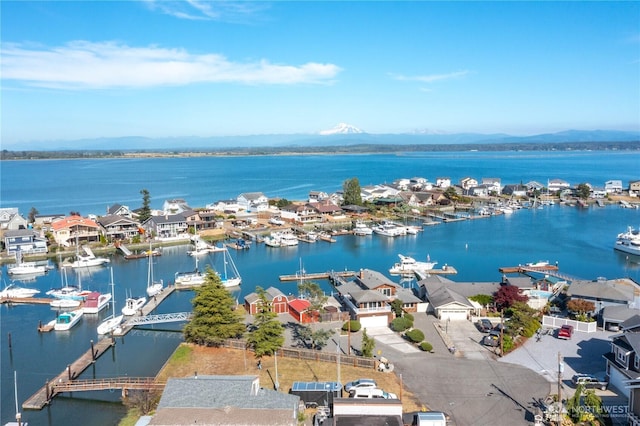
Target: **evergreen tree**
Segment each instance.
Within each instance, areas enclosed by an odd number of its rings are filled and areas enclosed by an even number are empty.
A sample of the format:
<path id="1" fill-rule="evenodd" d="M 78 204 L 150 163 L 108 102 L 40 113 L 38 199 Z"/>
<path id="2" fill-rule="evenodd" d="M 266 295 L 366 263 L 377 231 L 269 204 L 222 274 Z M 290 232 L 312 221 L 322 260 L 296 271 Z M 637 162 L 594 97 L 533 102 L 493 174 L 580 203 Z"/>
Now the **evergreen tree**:
<path id="1" fill-rule="evenodd" d="M 362 205 L 361 189 L 358 178 L 354 178 L 347 180 L 343 183 L 343 205 Z"/>
<path id="2" fill-rule="evenodd" d="M 284 329 L 281 323 L 277 319 L 277 314 L 271 310 L 271 306 L 266 297 L 265 289 L 258 287 L 255 289 L 260 301 L 258 311 L 255 316 L 252 330 L 249 334 L 247 341 L 249 347 L 253 348 L 256 357 L 261 357 L 265 355 L 272 355 L 284 344 Z"/>
<path id="3" fill-rule="evenodd" d="M 362 353 L 364 357 L 368 357 L 369 358 L 373 357 L 373 353 L 375 346 L 375 340 L 367 335 L 366 331 L 366 327 L 363 331 L 362 338 Z"/>
<path id="4" fill-rule="evenodd" d="M 151 217 L 150 198 L 150 194 L 147 189 L 143 189 L 139 192 L 142 196 L 142 207 L 139 212 L 139 219 L 140 223 L 143 223 Z"/>
<path id="5" fill-rule="evenodd" d="M 207 268 L 205 282 L 199 287 L 195 289 L 196 295 L 192 301 L 193 307 L 193 318 L 184 328 L 185 341 L 200 345 L 209 346 L 216 346 L 221 344 L 225 339 L 241 337 L 245 330 L 245 326 L 239 313 L 234 310 L 235 301 L 229 292 L 222 284 L 220 278 L 211 268 Z"/>
<path id="6" fill-rule="evenodd" d="M 31 207 L 31 208 L 28 215 L 28 222 L 31 223 L 35 223 L 35 218 L 39 213 L 39 212 L 35 207 Z"/>

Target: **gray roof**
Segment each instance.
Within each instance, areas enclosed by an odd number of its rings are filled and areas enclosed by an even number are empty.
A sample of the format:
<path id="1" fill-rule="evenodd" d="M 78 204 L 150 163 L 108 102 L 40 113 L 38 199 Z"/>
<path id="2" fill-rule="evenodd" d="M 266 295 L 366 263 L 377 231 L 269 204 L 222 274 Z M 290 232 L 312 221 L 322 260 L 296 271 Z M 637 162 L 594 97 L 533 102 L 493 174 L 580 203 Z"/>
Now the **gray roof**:
<path id="1" fill-rule="evenodd" d="M 521 289 L 530 289 L 534 287 L 534 283 L 532 279 L 529 277 L 504 277 L 504 280 L 507 284 L 515 286 Z"/>
<path id="2" fill-rule="evenodd" d="M 224 407 L 220 408 L 159 408 L 151 420 L 147 425 L 152 426 L 204 425 L 211 426 L 227 426 L 231 425 L 250 426 L 298 426 L 297 420 L 290 410 L 256 409 L 245 409 L 234 407 Z"/>
<path id="3" fill-rule="evenodd" d="M 422 302 L 422 300 L 416 296 L 414 294 L 412 290 L 404 288 L 398 288 L 395 296 L 403 302 L 403 304 L 418 303 Z"/>
<path id="4" fill-rule="evenodd" d="M 40 233 L 32 229 L 19 229 L 17 230 L 7 230 L 3 233 L 4 237 L 4 238 L 11 237 L 34 237 L 32 236 L 38 237 Z"/>
<path id="5" fill-rule="evenodd" d="M 427 292 L 427 299 L 435 309 L 436 308 L 453 303 L 457 303 L 472 308 L 474 307 L 468 299 L 450 288 L 440 283 L 426 283 L 425 288 Z"/>
<path id="6" fill-rule="evenodd" d="M 452 288 L 458 293 L 466 297 L 475 296 L 481 294 L 488 295 L 492 295 L 497 292 L 501 288 L 501 284 L 497 282 L 461 282 L 448 285 L 446 286 Z"/>
<path id="7" fill-rule="evenodd" d="M 627 309 L 632 312 L 636 314 L 628 318 L 620 324 L 623 330 L 632 330 L 636 328 L 640 327 L 640 314 L 638 314 L 638 310 L 631 310 L 627 308 Z M 606 307 L 605 311 L 608 309 L 611 307 Z"/>
<path id="8" fill-rule="evenodd" d="M 631 332 L 629 333 L 625 333 L 623 337 L 627 342 L 634 352 L 635 352 L 640 355 L 640 333 L 637 333 Z"/>
<path id="9" fill-rule="evenodd" d="M 115 223 L 121 222 L 125 224 L 137 224 L 138 222 L 134 220 L 124 216 L 118 215 L 107 215 L 109 216 L 104 216 L 97 219 L 98 223 L 105 227 L 109 226 Z"/>
<path id="10" fill-rule="evenodd" d="M 631 279 L 626 279 L 587 281 L 574 281 L 569 287 L 567 294 L 572 297 L 581 298 L 597 299 L 613 301 L 625 303 L 630 302 L 634 300 L 634 293 L 640 289 Z"/>
<path id="11" fill-rule="evenodd" d="M 624 329 L 634 328 L 640 326 L 640 310 L 630 308 L 626 305 L 613 305 L 604 307 L 602 314 L 603 319 L 608 322 L 615 321 L 619 321 Z M 626 323 L 626 327 L 622 325 Z"/>
<path id="12" fill-rule="evenodd" d="M 272 286 L 265 290 L 267 301 L 269 302 L 279 296 L 286 296 L 280 290 Z M 244 300 L 249 303 L 253 303 L 259 300 L 259 296 L 257 292 L 253 292 L 245 296 Z"/>
<path id="13" fill-rule="evenodd" d="M 159 404 L 157 408 L 215 408 L 234 407 L 248 409 L 294 409 L 299 404 L 299 397 L 297 396 L 271 390 L 259 388 L 258 376 L 199 376 L 186 378 L 169 378 Z"/>
<path id="14" fill-rule="evenodd" d="M 360 289 L 349 293 L 352 299 L 359 304 L 359 303 L 376 302 L 388 302 L 390 299 L 379 291 L 369 290 L 364 290 Z"/>
<path id="15" fill-rule="evenodd" d="M 398 286 L 391 281 L 381 273 L 379 272 L 367 269 L 363 269 L 356 277 L 355 281 L 362 287 L 370 289 L 374 289 L 383 285 Z"/>
<path id="16" fill-rule="evenodd" d="M 157 224 L 172 223 L 182 223 L 186 221 L 184 216 L 181 214 L 171 214 L 169 215 L 163 215 L 153 216 L 149 219 L 152 220 Z"/>

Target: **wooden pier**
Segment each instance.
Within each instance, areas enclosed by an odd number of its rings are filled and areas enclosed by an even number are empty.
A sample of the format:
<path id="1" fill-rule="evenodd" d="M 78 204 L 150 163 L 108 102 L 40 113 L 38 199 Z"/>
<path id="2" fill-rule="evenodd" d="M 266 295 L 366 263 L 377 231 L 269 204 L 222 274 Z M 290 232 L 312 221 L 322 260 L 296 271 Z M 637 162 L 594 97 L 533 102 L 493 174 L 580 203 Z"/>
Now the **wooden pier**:
<path id="1" fill-rule="evenodd" d="M 103 354 L 110 348 L 115 345 L 115 340 L 106 338 L 100 340 L 95 344 L 91 340 L 91 348 L 70 365 L 52 380 L 45 383 L 46 384 L 22 404 L 22 409 L 40 410 L 49 403 L 56 393 L 54 387 L 58 385 L 63 385 L 73 381 L 85 370 L 91 365 Z"/>
<path id="2" fill-rule="evenodd" d="M 156 295 L 150 298 L 148 302 L 134 315 L 130 318 L 135 318 L 147 316 L 153 311 L 169 296 L 173 293 L 176 289 L 175 285 L 169 285 L 164 287 L 162 291 Z M 123 336 L 127 334 L 134 326 L 132 325 L 128 325 L 126 320 L 123 325 L 112 334 L 115 336 Z M 183 288 L 188 289 L 188 286 Z"/>
<path id="3" fill-rule="evenodd" d="M 5 298 L 0 298 L 0 303 L 5 304 L 48 304 L 55 299 L 47 298 L 17 298 L 13 297 Z"/>
<path id="4" fill-rule="evenodd" d="M 280 281 L 301 281 L 314 280 L 325 280 L 329 279 L 332 275 L 336 275 L 342 277 L 350 277 L 356 275 L 356 271 L 343 271 L 339 272 L 312 273 L 310 273 L 287 275 L 281 275 L 279 278 Z"/>
<path id="5" fill-rule="evenodd" d="M 530 272 L 539 272 L 541 273 L 558 271 L 558 267 L 553 265 L 537 266 L 517 265 L 519 266 L 507 267 L 500 267 L 498 272 L 505 273 L 517 273 L 524 274 Z"/>

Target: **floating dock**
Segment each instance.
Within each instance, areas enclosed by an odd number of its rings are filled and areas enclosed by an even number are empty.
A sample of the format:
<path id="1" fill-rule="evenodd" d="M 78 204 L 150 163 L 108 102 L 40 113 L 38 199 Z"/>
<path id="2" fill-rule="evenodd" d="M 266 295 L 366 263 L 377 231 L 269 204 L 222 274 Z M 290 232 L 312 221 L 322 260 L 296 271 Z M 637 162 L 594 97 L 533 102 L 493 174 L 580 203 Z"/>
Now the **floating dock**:
<path id="1" fill-rule="evenodd" d="M 498 272 L 505 273 L 517 273 L 524 274 L 528 272 L 538 272 L 542 273 L 547 272 L 553 272 L 558 271 L 558 267 L 553 265 L 537 266 L 517 265 L 519 266 L 507 267 L 500 267 Z"/>
<path id="2" fill-rule="evenodd" d="M 146 304 L 134 315 L 129 318 L 135 318 L 144 317 L 148 315 L 160 305 L 167 297 L 173 293 L 176 289 L 175 285 L 170 285 L 165 287 L 164 287 L 162 291 L 156 295 L 150 298 Z M 112 334 L 119 337 L 126 335 L 132 328 L 133 330 L 134 325 L 128 325 L 126 320 L 121 328 Z M 188 289 L 188 286 L 183 288 Z"/>
<path id="3" fill-rule="evenodd" d="M 326 280 L 335 275 L 342 277 L 350 277 L 356 275 L 356 271 L 343 271 L 339 272 L 312 273 L 310 273 L 287 275 L 281 275 L 279 278 L 280 281 L 289 281 L 322 280 Z"/>
<path id="4" fill-rule="evenodd" d="M 29 298 L 0 298 L 0 303 L 5 304 L 49 304 L 55 299 L 47 298 L 36 298 L 33 297 Z"/>
<path id="5" fill-rule="evenodd" d="M 85 370 L 91 365 L 103 354 L 110 348 L 115 345 L 115 340 L 106 338 L 100 340 L 95 344 L 91 341 L 91 348 L 83 354 L 74 362 L 52 380 L 45 383 L 46 384 L 22 404 L 22 409 L 40 410 L 49 403 L 55 394 L 54 387 L 58 384 L 62 384 L 70 382 L 74 380 Z"/>

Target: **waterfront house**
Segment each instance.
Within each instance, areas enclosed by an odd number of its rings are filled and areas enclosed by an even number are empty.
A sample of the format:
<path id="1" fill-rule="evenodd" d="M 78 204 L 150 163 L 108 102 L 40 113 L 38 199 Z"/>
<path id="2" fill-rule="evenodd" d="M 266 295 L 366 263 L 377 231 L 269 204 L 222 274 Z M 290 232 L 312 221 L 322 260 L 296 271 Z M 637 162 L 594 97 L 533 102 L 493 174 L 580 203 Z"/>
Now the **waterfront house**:
<path id="1" fill-rule="evenodd" d="M 155 413 L 148 424 L 150 426 L 171 426 L 192 424 L 203 425 L 244 425 L 267 426 L 297 426 L 299 409 L 301 404 L 299 396 L 260 387 L 259 376 L 219 376 L 197 375 L 197 372 L 194 376 L 168 379 Z"/>
<path id="2" fill-rule="evenodd" d="M 52 222 L 51 227 L 51 232 L 55 241 L 60 245 L 68 247 L 74 244 L 78 241 L 78 244 L 94 242 L 100 242 L 100 235 L 103 235 L 102 227 L 93 220 L 76 215 L 72 215 Z"/>
<path id="3" fill-rule="evenodd" d="M 628 191 L 629 191 L 629 195 L 633 197 L 637 197 L 640 196 L 640 180 L 636 180 L 634 181 L 630 181 Z"/>
<path id="4" fill-rule="evenodd" d="M 398 194 L 399 196 L 403 201 L 403 203 L 409 206 L 414 207 L 419 207 L 420 205 L 420 199 L 417 195 L 416 193 L 409 191 L 403 191 Z"/>
<path id="5" fill-rule="evenodd" d="M 27 228 L 28 224 L 26 219 L 20 215 L 18 208 L 2 208 L 0 211 L 0 230 L 4 231 L 7 230 L 14 230 L 23 229 Z"/>
<path id="6" fill-rule="evenodd" d="M 468 195 L 478 197 L 488 197 L 493 191 L 495 186 L 491 185 L 489 185 L 481 184 L 476 186 L 472 187 L 465 191 L 465 195 Z"/>
<path id="7" fill-rule="evenodd" d="M 481 180 L 481 184 L 487 187 L 487 189 L 489 194 L 491 193 L 500 194 L 502 189 L 501 180 L 500 178 L 494 178 L 488 177 L 490 178 L 482 178 Z"/>
<path id="8" fill-rule="evenodd" d="M 114 215 L 126 217 L 131 218 L 133 218 L 133 213 L 128 206 L 126 206 L 119 204 L 114 204 L 114 205 L 107 207 L 107 210 L 106 214 L 107 216 Z"/>
<path id="9" fill-rule="evenodd" d="M 323 201 L 328 199 L 329 195 L 325 192 L 319 191 L 311 191 L 309 192 L 308 201 L 310 203 L 315 203 Z"/>
<path id="10" fill-rule="evenodd" d="M 240 205 L 238 203 L 237 199 L 230 199 L 228 200 L 220 200 L 214 203 L 207 204 L 205 208 L 209 209 L 227 214 L 233 214 L 237 213 L 240 209 Z"/>
<path id="11" fill-rule="evenodd" d="M 171 199 L 164 201 L 162 210 L 164 215 L 173 215 L 181 213 L 185 211 L 192 210 L 189 206 L 184 199 Z"/>
<path id="12" fill-rule="evenodd" d="M 289 312 L 289 306 L 288 308 L 289 301 L 288 297 L 278 289 L 274 287 L 270 287 L 265 290 L 266 301 L 270 304 L 271 311 L 280 314 Z M 244 297 L 244 304 L 246 312 L 254 316 L 258 311 L 262 303 L 257 292 L 253 292 Z"/>
<path id="13" fill-rule="evenodd" d="M 536 191 L 541 192 L 544 190 L 544 185 L 536 181 L 531 181 L 525 184 L 526 188 L 527 186 L 528 193 L 532 194 Z"/>
<path id="14" fill-rule="evenodd" d="M 636 315 L 620 324 L 623 333 L 612 336 L 611 347 L 611 351 L 604 355 L 606 362 L 606 373 L 610 387 L 614 387 L 626 397 L 630 398 L 631 393 L 627 383 L 631 380 L 640 380 L 640 315 Z"/>
<path id="15" fill-rule="evenodd" d="M 428 181 L 428 179 L 421 177 L 414 177 L 410 179 L 410 189 L 415 192 L 420 191 L 426 190 L 430 190 L 434 187 L 432 183 Z"/>
<path id="16" fill-rule="evenodd" d="M 97 219 L 97 223 L 103 228 L 103 232 L 108 241 L 124 240 L 128 240 L 141 234 L 141 226 L 139 222 L 127 216 L 115 215 L 107 215 Z"/>
<path id="17" fill-rule="evenodd" d="M 410 179 L 405 178 L 401 178 L 393 181 L 393 187 L 397 189 L 399 191 L 405 191 L 409 190 L 411 183 Z"/>
<path id="18" fill-rule="evenodd" d="M 567 190 L 565 189 L 570 189 L 570 185 L 567 181 L 560 179 L 552 179 L 548 181 L 548 183 L 547 187 L 550 192 L 554 193 L 560 191 Z"/>
<path id="19" fill-rule="evenodd" d="M 572 298 L 578 298 L 593 302 L 595 306 L 595 315 L 599 315 L 604 307 L 611 306 L 623 306 L 640 307 L 640 286 L 632 280 L 627 278 L 608 280 L 600 277 L 599 279 L 592 281 L 577 280 L 572 282 L 567 291 L 567 295 Z"/>
<path id="20" fill-rule="evenodd" d="M 154 235 L 161 239 L 176 238 L 187 238 L 188 224 L 185 218 L 182 214 L 174 214 L 172 215 L 168 215 L 152 216 L 141 225 L 147 234 L 148 235 Z"/>
<path id="21" fill-rule="evenodd" d="M 449 177 L 437 177 L 436 180 L 436 186 L 442 189 L 445 189 L 451 186 L 451 181 Z"/>
<path id="22" fill-rule="evenodd" d="M 8 230 L 3 232 L 3 237 L 6 253 L 10 255 L 14 255 L 18 252 L 25 254 L 44 253 L 48 252 L 47 242 L 46 238 L 39 236 L 38 232 L 31 229 L 21 229 L 17 230 Z"/>
<path id="23" fill-rule="evenodd" d="M 330 200 L 326 200 L 324 201 L 320 201 L 311 205 L 315 208 L 318 214 L 325 220 L 341 220 L 346 218 L 343 209 Z"/>
<path id="24" fill-rule="evenodd" d="M 429 304 L 427 312 L 434 314 L 439 320 L 454 321 L 467 320 L 474 314 L 478 314 L 481 307 L 474 303 L 447 284 L 445 280 L 438 280 L 424 279 L 418 283 L 423 290 L 425 299 Z"/>
<path id="25" fill-rule="evenodd" d="M 281 214 L 282 219 L 299 223 L 312 223 L 321 221 L 322 217 L 316 207 L 315 207 L 318 203 L 313 204 L 309 203 L 302 204 L 298 203 L 290 204 L 281 208 Z"/>
<path id="26" fill-rule="evenodd" d="M 459 186 L 464 190 L 468 190 L 478 185 L 478 181 L 475 179 L 471 177 L 467 177 L 460 179 L 459 184 Z"/>
<path id="27" fill-rule="evenodd" d="M 200 219 L 200 223 L 199 221 L 197 230 L 205 230 L 218 229 L 222 228 L 224 223 L 223 219 L 219 216 L 219 212 L 212 209 L 208 209 L 206 210 L 202 210 L 198 212 Z"/>
<path id="28" fill-rule="evenodd" d="M 622 181 L 620 180 L 609 180 L 605 182 L 604 191 L 608 194 L 618 194 L 622 193 L 623 188 L 622 185 Z"/>
<path id="29" fill-rule="evenodd" d="M 192 229 L 194 232 L 200 229 L 201 219 L 198 211 L 192 210 L 194 209 L 190 209 L 184 211 L 180 213 L 184 218 L 187 223 L 188 229 Z"/>
<path id="30" fill-rule="evenodd" d="M 40 214 L 35 216 L 34 226 L 40 226 L 47 231 L 52 222 L 63 218 L 66 216 L 63 214 Z"/>
<path id="31" fill-rule="evenodd" d="M 525 185 L 519 184 L 506 184 L 502 190 L 502 194 L 517 197 L 525 197 L 527 194 L 528 189 Z"/>
<path id="32" fill-rule="evenodd" d="M 241 209 L 249 211 L 264 211 L 268 210 L 268 198 L 261 192 L 248 192 L 240 194 L 237 198 L 237 203 Z"/>

